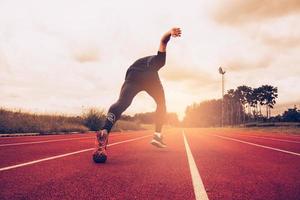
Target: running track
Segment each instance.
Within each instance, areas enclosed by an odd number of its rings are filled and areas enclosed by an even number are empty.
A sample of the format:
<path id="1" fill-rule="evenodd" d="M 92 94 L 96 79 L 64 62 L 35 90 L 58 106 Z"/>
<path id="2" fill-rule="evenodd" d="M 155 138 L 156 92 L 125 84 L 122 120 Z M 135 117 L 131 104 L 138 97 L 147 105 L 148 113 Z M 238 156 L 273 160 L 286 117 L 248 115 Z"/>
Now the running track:
<path id="1" fill-rule="evenodd" d="M 173 200 L 206 199 L 222 200 L 241 199 L 262 199 L 266 200 L 277 199 L 300 199 L 300 137 L 295 135 L 243 133 L 235 132 L 224 132 L 212 129 L 171 129 L 166 132 L 167 149 L 157 149 L 149 144 L 151 137 L 151 131 L 129 132 L 112 134 L 109 142 L 111 146 L 108 147 L 109 159 L 106 164 L 94 164 L 91 159 L 91 149 L 93 145 L 93 134 L 80 134 L 48 136 L 34 136 L 7 138 L 0 138 L 0 199 L 98 199 L 169 199 Z"/>

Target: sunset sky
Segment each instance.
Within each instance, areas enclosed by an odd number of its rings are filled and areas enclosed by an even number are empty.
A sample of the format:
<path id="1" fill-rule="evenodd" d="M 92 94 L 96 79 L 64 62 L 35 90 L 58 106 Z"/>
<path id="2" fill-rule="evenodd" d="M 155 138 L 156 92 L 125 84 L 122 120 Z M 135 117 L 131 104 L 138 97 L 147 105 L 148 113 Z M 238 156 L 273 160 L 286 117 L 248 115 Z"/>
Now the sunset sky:
<path id="1" fill-rule="evenodd" d="M 167 65 L 159 72 L 165 89 L 168 112 L 177 112 L 182 119 L 187 105 L 205 100 L 221 97 L 221 78 L 217 71 L 220 65 L 226 70 L 225 86 L 226 90 L 245 84 L 252 87 L 268 84 L 278 87 L 279 97 L 273 114 L 280 113 L 288 107 L 300 104 L 300 0 L 242 0 L 238 1 L 202 0 L 168 1 L 154 0 L 150 1 L 136 0 L 119 1 L 115 0 L 104 1 L 100 0 L 25 0 L 0 0 L 0 107 L 9 108 L 18 108 L 35 112 L 51 112 L 73 114 L 80 114 L 84 108 L 99 107 L 107 110 L 110 105 L 116 101 L 128 67 L 137 59 L 157 52 L 161 35 L 172 27 L 181 27 L 183 33 L 181 38 L 170 40 L 167 52 Z M 125 114 L 133 114 L 137 112 L 149 112 L 155 110 L 155 102 L 145 93 L 140 93 Z"/>

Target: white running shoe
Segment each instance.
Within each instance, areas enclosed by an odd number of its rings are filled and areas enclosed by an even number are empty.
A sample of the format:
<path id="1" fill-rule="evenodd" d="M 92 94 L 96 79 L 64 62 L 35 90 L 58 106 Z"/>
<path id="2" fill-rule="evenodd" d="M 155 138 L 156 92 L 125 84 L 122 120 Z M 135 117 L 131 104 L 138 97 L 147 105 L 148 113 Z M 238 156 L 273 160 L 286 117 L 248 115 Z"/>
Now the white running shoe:
<path id="1" fill-rule="evenodd" d="M 163 137 L 162 135 L 158 136 L 157 134 L 154 134 L 153 138 L 150 143 L 151 144 L 159 148 L 165 148 L 167 146 L 163 141 Z"/>

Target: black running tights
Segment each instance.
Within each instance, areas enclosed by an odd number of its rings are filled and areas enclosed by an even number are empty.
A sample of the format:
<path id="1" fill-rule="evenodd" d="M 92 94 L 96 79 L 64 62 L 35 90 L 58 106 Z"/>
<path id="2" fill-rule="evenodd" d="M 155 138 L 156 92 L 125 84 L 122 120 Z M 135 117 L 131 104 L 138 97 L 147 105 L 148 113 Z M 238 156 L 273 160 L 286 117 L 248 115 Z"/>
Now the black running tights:
<path id="1" fill-rule="evenodd" d="M 101 129 L 105 129 L 109 132 L 114 124 L 120 117 L 123 112 L 129 107 L 134 97 L 141 91 L 145 91 L 155 100 L 157 107 L 156 106 L 155 121 L 155 131 L 160 133 L 165 119 L 166 112 L 165 97 L 163 88 L 160 82 L 161 81 L 155 81 L 150 84 L 146 86 L 143 85 L 133 81 L 125 81 L 123 85 L 122 86 L 119 98 L 116 103 L 113 104 L 109 109 L 104 127 Z"/>

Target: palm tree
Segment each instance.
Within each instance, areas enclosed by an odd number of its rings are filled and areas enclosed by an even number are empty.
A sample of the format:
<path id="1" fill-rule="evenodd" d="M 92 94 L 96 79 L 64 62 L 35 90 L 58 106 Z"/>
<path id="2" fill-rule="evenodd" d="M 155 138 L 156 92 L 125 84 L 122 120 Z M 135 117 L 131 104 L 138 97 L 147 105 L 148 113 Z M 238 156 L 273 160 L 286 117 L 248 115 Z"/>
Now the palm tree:
<path id="1" fill-rule="evenodd" d="M 266 117 L 269 118 L 271 114 L 271 109 L 276 103 L 276 98 L 278 98 L 278 91 L 277 87 L 274 87 L 270 85 L 263 85 L 259 88 L 261 88 L 261 99 L 262 105 L 266 105 Z"/>
<path id="2" fill-rule="evenodd" d="M 254 108 L 253 109 L 252 114 L 255 120 L 256 120 L 258 111 L 258 103 L 260 102 L 259 98 L 260 94 L 260 90 L 259 88 L 255 88 L 252 90 L 252 94 L 249 98 L 250 107 Z"/>
<path id="3" fill-rule="evenodd" d="M 237 91 L 238 96 L 241 104 L 242 104 L 243 119 L 243 123 L 244 121 L 245 123 L 246 111 L 247 108 L 250 108 L 250 99 L 252 95 L 253 91 L 252 88 L 244 85 L 240 86 L 239 86 L 236 91 Z M 249 109 L 248 109 L 248 113 L 249 113 Z"/>
<path id="4" fill-rule="evenodd" d="M 230 116 L 229 115 L 230 119 L 230 124 L 233 125 L 236 123 L 236 120 L 233 120 L 237 118 L 234 117 L 236 113 L 236 100 L 235 93 L 234 89 L 231 89 L 227 91 L 228 98 L 229 100 L 230 108 L 230 112 L 228 113 Z"/>
<path id="5" fill-rule="evenodd" d="M 233 99 L 231 95 L 227 93 L 228 94 L 225 94 L 223 98 L 224 98 L 223 102 L 224 108 L 224 124 L 227 125 L 233 125 L 233 119 L 232 115 L 233 111 Z"/>

